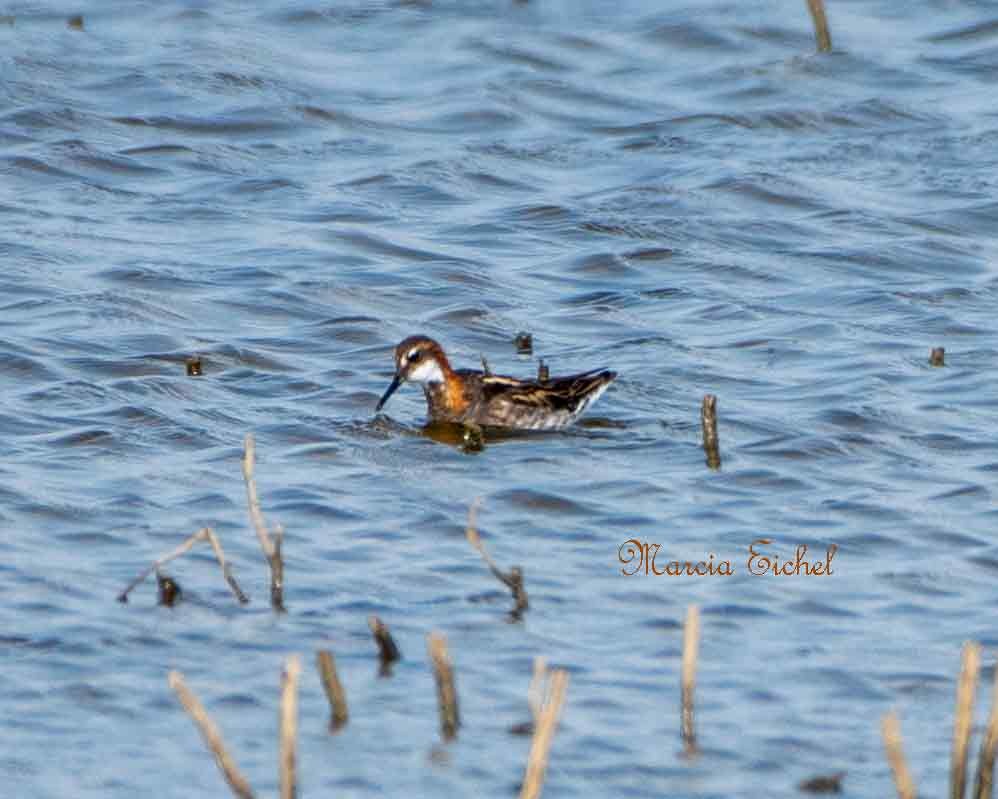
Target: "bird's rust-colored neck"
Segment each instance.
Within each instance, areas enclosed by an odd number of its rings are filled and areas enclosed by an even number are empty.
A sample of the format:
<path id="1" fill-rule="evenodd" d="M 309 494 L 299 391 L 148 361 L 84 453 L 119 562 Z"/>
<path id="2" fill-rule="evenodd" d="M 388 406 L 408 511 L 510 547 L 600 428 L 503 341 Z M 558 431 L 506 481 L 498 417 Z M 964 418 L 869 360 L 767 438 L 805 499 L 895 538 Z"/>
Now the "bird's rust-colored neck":
<path id="1" fill-rule="evenodd" d="M 435 345 L 430 355 L 436 362 L 443 377 L 443 383 L 425 383 L 425 391 L 431 410 L 431 415 L 449 417 L 458 417 L 468 408 L 470 401 L 460 376 L 455 373 L 442 349 Z"/>

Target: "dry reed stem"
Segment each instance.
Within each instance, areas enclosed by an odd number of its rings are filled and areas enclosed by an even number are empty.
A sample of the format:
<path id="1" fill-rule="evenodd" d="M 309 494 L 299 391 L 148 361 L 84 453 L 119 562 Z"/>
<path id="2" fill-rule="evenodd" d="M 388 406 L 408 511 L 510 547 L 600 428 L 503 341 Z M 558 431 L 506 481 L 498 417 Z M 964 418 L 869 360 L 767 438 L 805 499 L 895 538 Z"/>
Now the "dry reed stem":
<path id="1" fill-rule="evenodd" d="M 998 666 L 996 666 L 993 686 L 992 701 L 988 722 L 981 745 L 973 795 L 974 799 L 991 799 L 993 795 L 994 763 L 998 741 Z"/>
<path id="2" fill-rule="evenodd" d="M 539 715 L 536 725 L 528 758 L 520 799 L 538 799 L 542 791 L 551 745 L 564 703 L 568 680 L 568 673 L 561 668 L 551 672 L 550 685 L 550 694 Z"/>
<path id="3" fill-rule="evenodd" d="M 535 656 L 533 673 L 528 690 L 528 704 L 530 708 L 533 722 L 536 725 L 544 705 L 549 688 L 547 670 L 547 660 L 542 656 Z"/>
<path id="4" fill-rule="evenodd" d="M 255 440 L 252 434 L 246 434 L 244 442 L 244 457 L 242 463 L 242 469 L 247 492 L 247 498 L 250 517 L 262 550 L 270 566 L 271 572 L 271 603 L 275 610 L 283 611 L 283 558 L 282 553 L 283 529 L 279 524 L 275 528 L 275 541 L 271 540 L 261 509 L 254 476 L 255 458 Z"/>
<path id="5" fill-rule="evenodd" d="M 181 673 L 177 671 L 170 671 L 168 675 L 168 683 L 177 695 L 180 702 L 198 728 L 207 747 L 213 755 L 219 768 L 234 794 L 241 799 L 254 799 L 254 794 L 249 784 L 240 772 L 233 759 L 226 749 L 220 730 L 211 718 L 197 697 L 187 686 Z"/>
<path id="6" fill-rule="evenodd" d="M 222 547 L 217 537 L 211 528 L 205 527 L 193 534 L 174 550 L 154 561 L 152 565 L 138 575 L 117 598 L 121 602 L 126 602 L 129 593 L 152 573 L 160 568 L 168 562 L 188 552 L 199 541 L 207 540 L 211 545 L 222 572 L 224 578 L 237 599 L 244 604 L 249 601 L 231 573 L 231 566 L 226 561 Z"/>
<path id="7" fill-rule="evenodd" d="M 903 751 L 900 724 L 896 714 L 892 711 L 883 717 L 881 723 L 881 732 L 888 762 L 892 772 L 898 799 L 915 799 L 916 795 L 915 785 L 907 764 Z"/>
<path id="8" fill-rule="evenodd" d="M 280 753 L 279 757 L 280 783 L 280 799 L 294 799 L 297 793 L 296 744 L 298 716 L 298 683 L 301 671 L 301 664 L 299 655 L 292 655 L 287 659 L 282 677 L 280 711 Z"/>
<path id="9" fill-rule="evenodd" d="M 330 729 L 335 732 L 347 723 L 349 716 L 347 703 L 344 689 L 338 675 L 333 654 L 327 650 L 320 650 L 317 654 L 317 661 L 321 681 L 329 702 L 331 711 Z"/>
<path id="10" fill-rule="evenodd" d="M 696 740 L 694 720 L 694 698 L 700 634 L 699 609 L 697 605 L 689 605 L 684 626 L 681 672 L 681 735 L 684 746 L 684 753 L 688 756 L 695 756 L 698 752 Z"/>
<path id="11" fill-rule="evenodd" d="M 960 674 L 957 687 L 950 776 L 950 799 L 963 799 L 965 791 L 967 775 L 967 762 L 973 715 L 974 701 L 980 666 L 980 645 L 968 641 L 963 648 Z"/>
<path id="12" fill-rule="evenodd" d="M 703 447 L 705 452 L 707 465 L 713 469 L 718 469 L 721 464 L 718 439 L 716 409 L 717 399 L 716 395 L 707 394 L 703 397 L 701 409 L 701 420 Z"/>
<path id="13" fill-rule="evenodd" d="M 481 498 L 476 498 L 469 508 L 466 535 L 468 541 L 479 553 L 495 577 L 511 590 L 512 595 L 516 604 L 511 614 L 517 620 L 529 606 L 529 601 L 524 586 L 522 570 L 518 567 L 513 566 L 508 574 L 500 569 L 485 548 L 477 529 L 477 514 L 481 504 Z"/>
<path id="14" fill-rule="evenodd" d="M 453 668 L 447 648 L 446 638 L 442 633 L 432 632 L 427 637 L 428 650 L 433 666 L 437 689 L 441 730 L 444 740 L 448 741 L 454 738 L 460 725 L 458 702 L 455 685 Z"/>
<path id="15" fill-rule="evenodd" d="M 830 33 L 824 5 L 824 0 L 807 0 L 814 26 L 818 52 L 830 52 L 832 48 Z"/>

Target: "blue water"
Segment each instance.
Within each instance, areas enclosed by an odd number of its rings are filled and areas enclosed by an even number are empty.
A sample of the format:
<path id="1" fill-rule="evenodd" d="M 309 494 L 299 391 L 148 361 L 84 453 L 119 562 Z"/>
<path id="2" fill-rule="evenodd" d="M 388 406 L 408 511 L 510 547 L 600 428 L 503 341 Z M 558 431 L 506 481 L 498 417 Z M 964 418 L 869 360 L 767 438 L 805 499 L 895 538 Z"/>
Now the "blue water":
<path id="1" fill-rule="evenodd" d="M 894 791 L 878 734 L 883 713 L 898 711 L 909 761 L 923 796 L 944 794 L 961 644 L 983 643 L 982 721 L 995 665 L 996 571 L 998 212 L 998 16 L 988 2 L 831 1 L 832 54 L 817 54 L 804 0 L 738 3 L 426 2 L 83 3 L 9 3 L 0 22 L 0 430 L 0 769 L 6 794 L 27 797 L 227 796 L 229 791 L 165 680 L 177 668 L 220 724 L 233 755 L 260 796 L 277 795 L 277 687 L 286 656 L 301 653 L 300 795 L 512 797 L 522 777 L 529 741 L 506 730 L 528 718 L 527 687 L 536 654 L 571 672 L 567 703 L 548 769 L 544 796 L 794 797 L 801 779 L 845 770 L 844 796 L 883 797 Z M 530 377 L 542 357 L 556 375 L 607 365 L 621 374 L 581 425 L 556 435 L 490 439 L 479 453 L 425 434 L 422 392 L 406 386 L 377 418 L 373 408 L 392 376 L 391 347 L 415 331 L 437 337 L 456 364 Z M 158 607 L 152 582 L 121 605 L 114 598 L 138 572 L 205 524 L 215 528 L 251 604 L 235 602 L 204 547 L 168 566 L 185 595 L 177 608 Z M 240 463 L 244 434 L 255 434 L 263 512 L 286 529 L 286 615 L 268 608 L 268 572 L 248 519 Z M 691 603 L 703 608 L 695 762 L 680 757 L 679 676 L 683 616 Z M 425 635 L 448 635 L 464 722 L 455 743 L 441 744 Z M 662 545 L 656 561 L 731 560 L 733 576 L 623 576 L 618 551 L 630 539 Z M 522 565 L 532 606 L 520 623 L 509 622 L 510 601 L 463 535 L 468 506 L 479 496 L 483 540 L 501 566 Z M 762 537 L 782 559 L 804 543 L 815 560 L 837 545 L 831 576 L 754 576 L 747 571 L 749 544 Z M 334 651 L 352 710 L 349 725 L 332 737 L 313 658 L 319 647 Z M 705 392 L 718 395 L 722 469 L 705 466 L 698 411 Z M 387 621 L 404 655 L 391 677 L 380 677 L 367 615 Z M 518 355 L 512 339 L 521 329 L 533 334 L 533 354 Z M 204 376 L 186 377 L 185 359 L 201 355 Z M 928 365 L 934 346 L 946 347 L 946 367 Z"/>

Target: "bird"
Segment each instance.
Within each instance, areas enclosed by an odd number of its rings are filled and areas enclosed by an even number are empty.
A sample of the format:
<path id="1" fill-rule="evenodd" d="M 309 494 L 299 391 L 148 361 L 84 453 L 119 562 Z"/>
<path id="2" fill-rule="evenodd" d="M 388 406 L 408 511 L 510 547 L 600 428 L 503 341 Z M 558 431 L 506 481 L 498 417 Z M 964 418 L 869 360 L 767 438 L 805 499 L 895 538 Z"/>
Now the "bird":
<path id="1" fill-rule="evenodd" d="M 599 398 L 617 376 L 616 372 L 601 368 L 573 375 L 535 380 L 525 380 L 468 369 L 453 369 L 445 352 L 438 342 L 426 335 L 413 335 L 402 340 L 394 350 L 395 376 L 375 407 L 378 413 L 403 382 L 421 383 L 425 394 L 430 423 L 446 422 L 513 429 L 550 430 L 562 428 L 575 421 Z"/>

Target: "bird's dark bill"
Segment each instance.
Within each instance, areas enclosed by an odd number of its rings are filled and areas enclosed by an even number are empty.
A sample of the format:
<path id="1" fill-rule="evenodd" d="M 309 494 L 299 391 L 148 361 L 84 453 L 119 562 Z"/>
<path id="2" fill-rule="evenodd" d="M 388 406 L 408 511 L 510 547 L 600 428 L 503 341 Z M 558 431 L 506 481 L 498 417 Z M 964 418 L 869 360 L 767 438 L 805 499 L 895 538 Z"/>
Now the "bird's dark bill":
<path id="1" fill-rule="evenodd" d="M 401 378 L 396 374 L 390 385 L 380 399 L 376 407 L 376 412 L 380 412 L 383 407 L 394 392 L 398 389 L 402 382 Z"/>

